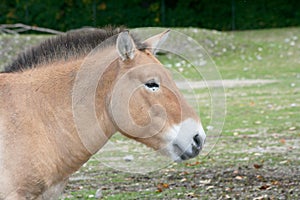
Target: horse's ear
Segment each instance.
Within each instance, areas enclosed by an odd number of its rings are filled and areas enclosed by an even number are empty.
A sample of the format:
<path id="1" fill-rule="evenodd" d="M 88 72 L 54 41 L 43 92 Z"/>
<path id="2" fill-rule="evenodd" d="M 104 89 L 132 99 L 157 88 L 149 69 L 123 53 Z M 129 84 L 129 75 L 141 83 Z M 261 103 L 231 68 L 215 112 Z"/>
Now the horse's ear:
<path id="1" fill-rule="evenodd" d="M 119 33 L 116 44 L 117 51 L 119 55 L 123 61 L 129 59 L 133 59 L 135 54 L 135 45 L 133 40 L 129 34 L 128 30 L 123 32 Z"/>
<path id="2" fill-rule="evenodd" d="M 161 45 L 165 42 L 168 37 L 170 31 L 169 29 L 159 34 L 153 36 L 145 40 L 144 42 L 150 49 L 153 54 L 157 54 L 156 53 L 159 49 Z"/>

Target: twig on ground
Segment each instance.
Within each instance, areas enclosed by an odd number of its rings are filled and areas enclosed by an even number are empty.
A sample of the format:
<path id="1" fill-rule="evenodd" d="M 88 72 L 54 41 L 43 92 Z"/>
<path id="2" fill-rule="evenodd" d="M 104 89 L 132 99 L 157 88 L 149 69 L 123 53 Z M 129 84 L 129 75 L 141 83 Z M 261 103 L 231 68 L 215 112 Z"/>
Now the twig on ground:
<path id="1" fill-rule="evenodd" d="M 47 28 L 38 27 L 34 26 L 25 25 L 25 24 L 18 23 L 16 24 L 4 24 L 0 25 L 0 33 L 19 34 L 17 33 L 25 32 L 30 30 L 47 33 L 56 34 L 63 34 L 63 32 Z"/>

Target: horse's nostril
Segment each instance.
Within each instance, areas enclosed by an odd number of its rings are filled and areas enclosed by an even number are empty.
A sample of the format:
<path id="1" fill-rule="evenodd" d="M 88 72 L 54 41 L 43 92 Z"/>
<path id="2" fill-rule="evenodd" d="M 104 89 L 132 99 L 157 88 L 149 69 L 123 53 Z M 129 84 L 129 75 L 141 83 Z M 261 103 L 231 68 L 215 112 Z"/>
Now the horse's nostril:
<path id="1" fill-rule="evenodd" d="M 196 134 L 193 138 L 194 141 L 196 145 L 197 149 L 201 149 L 202 148 L 202 144 L 201 137 L 200 138 L 199 134 Z"/>

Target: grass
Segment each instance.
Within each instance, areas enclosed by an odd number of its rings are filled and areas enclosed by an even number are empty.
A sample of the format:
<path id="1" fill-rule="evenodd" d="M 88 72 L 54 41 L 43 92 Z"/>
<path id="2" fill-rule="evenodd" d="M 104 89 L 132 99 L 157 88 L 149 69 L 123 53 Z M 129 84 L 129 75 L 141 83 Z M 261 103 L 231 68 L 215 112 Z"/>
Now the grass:
<path id="1" fill-rule="evenodd" d="M 195 39 L 203 48 L 204 59 L 208 63 L 201 68 L 205 74 L 210 66 L 215 66 L 223 80 L 255 80 L 259 79 L 274 80 L 272 83 L 243 86 L 242 84 L 231 87 L 225 85 L 226 105 L 226 119 L 219 142 L 207 156 L 201 156 L 184 163 L 170 163 L 166 161 L 165 166 L 156 171 L 145 174 L 138 174 L 119 171 L 103 165 L 103 158 L 107 162 L 121 164 L 108 159 L 113 157 L 121 159 L 128 154 L 134 154 L 135 149 L 147 152 L 146 148 L 119 135 L 115 136 L 112 141 L 118 144 L 115 148 L 100 155 L 96 155 L 75 174 L 73 175 L 62 199 L 93 199 L 97 189 L 101 189 L 103 199 L 255 199 L 298 199 L 300 195 L 299 185 L 300 169 L 299 151 L 300 133 L 300 37 L 300 28 L 290 28 L 252 31 L 228 32 L 220 32 L 191 28 L 182 28 L 177 30 Z M 1 50 L 1 55 L 0 67 L 9 61 L 14 54 L 25 46 L 36 43 L 48 36 L 32 36 L 24 35 L 15 37 L 0 35 L 0 44 L 10 48 Z M 159 57 L 174 73 L 176 78 L 184 80 L 201 80 L 206 77 L 201 76 L 188 62 L 178 58 L 163 55 Z M 191 103 L 196 107 L 193 94 L 199 95 L 200 113 L 204 125 L 207 130 L 211 121 L 212 106 L 210 92 L 215 88 L 198 88 L 194 90 L 184 90 L 183 92 Z M 147 159 L 138 159 L 135 155 L 135 160 L 124 164 L 142 166 L 147 167 L 163 161 L 147 155 Z M 208 144 L 216 141 L 212 139 Z"/>

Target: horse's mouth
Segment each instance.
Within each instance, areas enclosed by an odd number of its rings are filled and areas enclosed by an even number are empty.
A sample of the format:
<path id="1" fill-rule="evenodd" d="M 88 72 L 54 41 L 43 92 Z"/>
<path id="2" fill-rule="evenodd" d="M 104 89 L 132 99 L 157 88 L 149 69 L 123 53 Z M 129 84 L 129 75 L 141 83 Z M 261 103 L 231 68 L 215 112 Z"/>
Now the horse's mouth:
<path id="1" fill-rule="evenodd" d="M 191 147 L 188 148 L 184 150 L 182 150 L 178 144 L 173 144 L 174 151 L 178 157 L 176 157 L 178 158 L 174 160 L 177 162 L 178 162 L 194 158 L 199 155 L 200 152 L 202 148 L 196 147 L 196 145 L 192 144 Z"/>
<path id="2" fill-rule="evenodd" d="M 187 119 L 179 124 L 173 126 L 165 135 L 165 141 L 169 143 L 164 147 L 162 153 L 172 158 L 173 161 L 178 162 L 194 158 L 199 155 L 199 154 L 203 148 L 206 139 L 206 135 L 203 129 L 201 124 L 196 121 L 192 119 Z"/>

